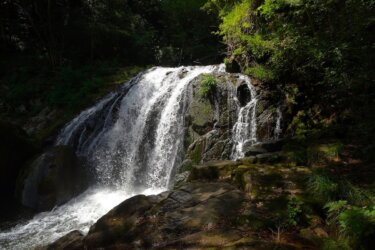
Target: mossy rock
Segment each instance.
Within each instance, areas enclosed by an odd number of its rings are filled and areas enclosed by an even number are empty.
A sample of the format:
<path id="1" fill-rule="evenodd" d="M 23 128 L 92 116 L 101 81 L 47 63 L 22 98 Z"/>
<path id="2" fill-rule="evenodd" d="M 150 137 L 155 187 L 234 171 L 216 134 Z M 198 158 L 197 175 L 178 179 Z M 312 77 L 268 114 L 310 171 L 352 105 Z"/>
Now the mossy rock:
<path id="1" fill-rule="evenodd" d="M 83 233 L 77 230 L 76 230 L 67 234 L 59 239 L 53 243 L 44 248 L 41 249 L 46 250 L 54 250 L 59 249 L 57 250 L 66 249 L 82 249 L 83 247 L 83 237 L 84 237 Z"/>
<path id="2" fill-rule="evenodd" d="M 198 180 L 221 181 L 230 182 L 245 192 L 249 198 L 255 202 L 260 202 L 265 210 L 270 211 L 275 209 L 275 213 L 281 217 L 285 215 L 286 206 L 288 202 L 288 197 L 303 194 L 304 192 L 304 186 L 306 178 L 310 172 L 307 168 L 301 167 L 290 167 L 285 165 L 248 164 L 241 161 L 216 161 L 194 166 L 189 177 L 189 181 Z M 276 211 L 283 211 L 279 213 Z"/>
<path id="3" fill-rule="evenodd" d="M 225 179 L 230 180 L 232 177 L 232 171 L 236 168 L 237 168 L 240 163 L 239 162 L 229 161 L 210 161 L 212 162 L 208 162 L 201 165 L 195 165 L 192 169 L 188 180 L 223 180 Z"/>
<path id="4" fill-rule="evenodd" d="M 191 127 L 197 134 L 202 135 L 208 132 L 213 126 L 214 121 L 215 117 L 215 111 L 212 104 L 211 104 L 209 99 L 207 98 L 202 98 L 198 96 L 195 94 L 192 102 L 190 105 L 189 110 L 187 116 L 189 117 L 189 121 L 191 125 Z M 201 87 L 201 86 L 198 85 L 196 91 L 199 92 Z"/>
<path id="5" fill-rule="evenodd" d="M 190 172 L 193 168 L 193 161 L 189 159 L 186 159 L 178 168 L 178 172 L 181 173 L 186 172 Z"/>
<path id="6" fill-rule="evenodd" d="M 192 144 L 190 148 L 188 150 L 188 154 L 187 152 L 188 157 L 187 158 L 191 160 L 193 164 L 198 164 L 200 163 L 202 158 L 202 154 L 204 153 L 204 141 L 202 140 L 200 141 L 195 142 L 197 143 Z"/>

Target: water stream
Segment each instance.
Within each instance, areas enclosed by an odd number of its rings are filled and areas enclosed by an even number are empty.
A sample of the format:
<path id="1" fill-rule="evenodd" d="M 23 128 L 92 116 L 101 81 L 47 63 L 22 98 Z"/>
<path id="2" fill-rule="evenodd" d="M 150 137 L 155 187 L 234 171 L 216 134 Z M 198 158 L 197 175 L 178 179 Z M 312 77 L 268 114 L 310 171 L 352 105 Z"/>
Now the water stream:
<path id="1" fill-rule="evenodd" d="M 185 113 L 191 101 L 191 92 L 189 86 L 196 77 L 204 73 L 225 72 L 224 65 L 217 66 L 204 66 L 171 68 L 155 67 L 141 74 L 122 86 L 119 90 L 109 94 L 92 107 L 84 111 L 63 128 L 57 138 L 56 145 L 69 145 L 73 147 L 77 155 L 85 159 L 93 172 L 94 180 L 94 185 L 77 197 L 65 204 L 55 208 L 51 211 L 38 214 L 34 218 L 11 229 L 0 233 L 0 249 L 32 249 L 36 247 L 46 245 L 73 230 L 80 230 L 86 234 L 92 224 L 111 209 L 126 199 L 137 194 L 156 194 L 168 189 L 173 170 L 180 162 L 184 150 L 183 145 L 185 121 Z M 245 82 L 250 92 L 250 99 L 242 108 L 237 97 L 237 92 L 232 96 L 237 104 L 238 119 L 232 130 L 233 149 L 231 158 L 235 159 L 243 157 L 243 144 L 257 142 L 255 109 L 257 103 L 256 92 L 249 77 L 238 75 L 238 82 Z"/>
<path id="2" fill-rule="evenodd" d="M 255 89 L 251 83 L 251 80 L 248 76 L 240 75 L 239 79 L 245 81 L 247 86 L 250 91 L 250 99 L 244 107 L 240 107 L 238 97 L 234 97 L 237 103 L 238 109 L 238 113 L 237 122 L 233 125 L 232 137 L 233 145 L 231 157 L 234 160 L 239 159 L 244 157 L 244 146 L 247 144 L 253 144 L 257 142 L 257 129 L 256 116 L 257 94 Z"/>

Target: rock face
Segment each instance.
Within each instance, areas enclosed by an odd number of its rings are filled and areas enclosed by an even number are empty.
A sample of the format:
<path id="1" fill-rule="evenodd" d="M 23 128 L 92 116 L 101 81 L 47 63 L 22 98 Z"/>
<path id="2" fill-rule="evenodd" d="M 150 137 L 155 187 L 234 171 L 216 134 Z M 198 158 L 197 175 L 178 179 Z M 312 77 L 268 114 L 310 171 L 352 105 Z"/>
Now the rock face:
<path id="1" fill-rule="evenodd" d="M 252 201 L 262 201 L 264 204 L 266 200 L 272 200 L 280 198 L 286 199 L 288 196 L 301 194 L 303 189 L 302 187 L 306 178 L 311 172 L 308 168 L 284 165 L 272 165 L 260 163 L 263 159 L 251 158 L 245 158 L 239 161 L 214 161 L 193 167 L 189 179 L 191 181 L 201 181 L 205 180 L 210 181 L 225 181 L 233 184 L 246 193 Z"/>
<path id="2" fill-rule="evenodd" d="M 29 167 L 25 169 L 23 173 L 20 177 L 20 185 L 19 189 L 21 201 L 23 205 L 41 211 L 48 210 L 54 207 L 54 206 L 62 204 L 81 192 L 86 188 L 87 182 L 83 169 L 71 148 L 67 146 L 59 146 L 52 148 L 38 157 L 37 159 L 33 161 Z"/>
<path id="3" fill-rule="evenodd" d="M 187 112 L 186 119 L 186 134 L 185 143 L 187 151 L 186 155 L 186 159 L 190 159 L 195 164 L 211 160 L 226 159 L 230 157 L 232 145 L 231 140 L 231 130 L 237 118 L 237 105 L 234 98 L 236 95 L 236 85 L 245 83 L 238 83 L 238 79 L 234 76 L 222 75 L 216 75 L 217 84 L 208 97 L 201 97 L 201 78 L 198 77 L 192 84 L 192 101 Z"/>
<path id="4" fill-rule="evenodd" d="M 256 109 L 257 125 L 257 137 L 260 142 L 277 140 L 282 133 L 284 128 L 286 127 L 287 120 L 286 117 L 286 106 L 283 100 L 284 98 L 280 95 L 280 91 L 265 89 L 266 88 L 259 83 L 256 87 L 258 95 L 258 101 Z"/>
<path id="5" fill-rule="evenodd" d="M 36 151 L 36 149 L 28 138 L 26 134 L 22 129 L 18 128 L 11 124 L 3 122 L 0 122 L 0 188 L 0 192 L 1 196 L 6 198 L 10 198 L 14 197 L 15 193 L 16 180 L 20 170 L 25 163 Z"/>
<path id="6" fill-rule="evenodd" d="M 301 184 L 309 173 L 306 168 L 300 167 L 276 166 L 250 163 L 251 159 L 246 159 L 239 161 L 216 161 L 193 167 L 188 182 L 178 184 L 174 189 L 155 196 L 137 195 L 123 202 L 97 221 L 90 229 L 88 235 L 84 236 L 74 231 L 52 244 L 47 249 L 193 249 L 252 249 L 256 250 L 277 249 L 316 249 L 312 243 L 296 235 L 291 238 L 285 234 L 283 242 L 277 241 L 274 237 L 269 235 L 271 229 L 276 227 L 279 220 L 288 218 L 288 198 L 302 194 Z"/>
<path id="7" fill-rule="evenodd" d="M 83 247 L 82 240 L 84 237 L 84 235 L 79 231 L 72 231 L 52 244 L 45 248 L 45 250 L 66 249 L 82 249 Z"/>
<path id="8" fill-rule="evenodd" d="M 250 101 L 251 97 L 250 91 L 245 82 L 236 75 L 227 75 L 215 74 L 217 84 L 208 97 L 201 98 L 201 78 L 198 77 L 193 83 L 191 92 L 192 100 L 186 115 L 186 134 L 185 143 L 186 153 L 183 163 L 178 169 L 188 169 L 195 165 L 214 160 L 223 160 L 230 159 L 233 147 L 232 138 L 233 134 L 232 129 L 238 118 L 237 116 L 239 108 L 243 107 Z M 256 87 L 259 100 L 256 106 L 257 126 L 257 140 L 263 145 L 252 148 L 250 144 L 247 148 L 246 156 L 250 156 L 272 152 L 280 150 L 277 139 L 284 124 L 282 117 L 282 108 L 276 108 L 278 104 L 272 100 L 273 94 L 266 90 L 261 88 L 259 84 Z M 279 149 L 270 148 L 274 146 Z M 264 146 L 262 142 L 267 142 Z"/>
<path id="9" fill-rule="evenodd" d="M 97 249 L 101 248 L 108 249 L 199 249 L 203 247 L 208 247 L 212 244 L 219 246 L 224 246 L 242 238 L 240 232 L 230 229 L 231 221 L 234 221 L 245 198 L 243 192 L 226 183 L 193 182 L 184 184 L 172 191 L 163 193 L 157 196 L 149 196 L 139 195 L 126 200 L 100 219 L 91 227 L 87 236 L 82 239 L 74 236 L 76 248 L 60 248 L 64 249 Z M 71 244 L 72 237 L 68 235 L 56 242 L 51 246 Z"/>
<path id="10" fill-rule="evenodd" d="M 283 228 L 281 233 L 285 246 L 279 242 L 277 247 L 271 245 L 265 246 L 259 238 L 257 243 L 245 243 L 241 249 L 321 249 L 316 246 L 306 237 L 295 232 L 287 232 L 288 229 L 291 207 L 293 207 L 293 201 L 303 200 L 305 189 L 305 182 L 307 178 L 311 173 L 311 170 L 305 167 L 290 166 L 286 164 L 280 163 L 276 165 L 264 164 L 259 163 L 260 159 L 252 158 L 245 158 L 239 161 L 221 161 L 209 162 L 202 165 L 193 167 L 189 180 L 192 181 L 224 181 L 233 184 L 246 194 L 246 200 L 243 204 L 241 211 L 238 215 L 235 227 L 254 235 L 267 235 L 272 230 Z M 305 209 L 298 219 L 301 224 L 310 224 L 310 218 L 318 217 L 310 207 Z M 269 237 L 268 243 L 275 241 L 275 237 Z M 314 233 L 314 238 L 318 235 Z"/>

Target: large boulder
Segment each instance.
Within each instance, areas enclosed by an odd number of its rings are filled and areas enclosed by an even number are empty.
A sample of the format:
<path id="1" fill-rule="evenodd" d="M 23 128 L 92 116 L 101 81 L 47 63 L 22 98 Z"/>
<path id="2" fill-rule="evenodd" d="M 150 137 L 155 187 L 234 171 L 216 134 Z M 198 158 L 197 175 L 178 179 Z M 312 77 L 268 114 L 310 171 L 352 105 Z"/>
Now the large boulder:
<path id="1" fill-rule="evenodd" d="M 85 236 L 79 231 L 76 230 L 69 233 L 53 243 L 43 249 L 44 250 L 76 250 L 83 249 L 83 245 L 82 240 Z"/>
<path id="2" fill-rule="evenodd" d="M 9 199 L 13 198 L 15 194 L 15 189 L 17 177 L 21 168 L 37 151 L 30 140 L 27 135 L 23 130 L 19 128 L 14 125 L 4 122 L 0 121 L 0 193 L 1 197 Z"/>
<path id="3" fill-rule="evenodd" d="M 300 238 L 294 232 L 292 239 L 283 234 L 283 242 L 272 236 L 270 229 L 276 228 L 279 218 L 288 218 L 288 197 L 302 194 L 301 184 L 310 172 L 306 168 L 298 167 L 276 166 L 260 164 L 249 164 L 250 158 L 243 161 L 216 161 L 193 167 L 189 181 L 176 186 L 171 190 L 155 196 L 137 195 L 123 202 L 101 218 L 91 227 L 87 236 L 83 237 L 77 232 L 73 232 L 55 242 L 49 249 L 254 249 L 260 250 L 273 249 L 316 249 L 310 242 Z M 72 246 L 64 248 L 60 248 L 56 246 Z"/>
<path id="4" fill-rule="evenodd" d="M 296 200 L 304 200 L 306 180 L 311 173 L 311 170 L 305 167 L 292 166 L 281 164 L 274 165 L 253 163 L 255 159 L 246 159 L 238 161 L 221 161 L 209 162 L 202 165 L 194 166 L 189 177 L 189 181 L 205 181 L 209 182 L 216 181 L 224 181 L 235 185 L 246 194 L 246 196 L 249 201 L 244 204 L 241 215 L 239 214 L 237 222 L 250 232 L 258 233 L 264 231 L 280 226 L 284 227 L 288 225 L 288 216 L 290 216 L 290 211 L 291 201 Z M 299 218 L 307 223 L 307 217 L 311 215 L 315 215 L 311 208 L 306 208 L 306 217 Z"/>
<path id="5" fill-rule="evenodd" d="M 277 139 L 279 140 L 274 140 L 262 142 L 254 143 L 256 144 L 248 143 L 250 144 L 245 143 L 243 147 L 243 149 L 245 156 L 254 156 L 267 153 L 272 153 L 276 152 L 281 151 L 285 141 Z"/>
<path id="6" fill-rule="evenodd" d="M 58 146 L 50 149 L 35 159 L 23 172 L 19 178 L 19 195 L 22 204 L 26 206 L 40 211 L 52 209 L 54 206 L 63 204 L 84 190 L 87 186 L 87 178 L 84 170 L 73 150 L 67 146 Z"/>
<path id="7" fill-rule="evenodd" d="M 200 88 L 198 87 L 195 92 L 194 97 L 187 113 L 187 119 L 191 128 L 192 137 L 194 138 L 194 134 L 198 136 L 203 135 L 212 129 L 215 122 L 215 108 L 210 102 L 209 98 L 201 98 L 196 96 Z"/>
<path id="8" fill-rule="evenodd" d="M 243 237 L 239 231 L 232 230 L 230 226 L 235 219 L 244 201 L 244 196 L 242 192 L 231 185 L 226 183 L 196 183 L 186 183 L 174 190 L 155 196 L 138 195 L 123 202 L 97 221 L 91 228 L 87 236 L 80 240 L 74 232 L 56 242 L 62 245 L 67 245 L 73 242 L 75 246 L 83 246 L 79 249 L 201 249 L 205 247 L 220 247 L 237 241 Z"/>

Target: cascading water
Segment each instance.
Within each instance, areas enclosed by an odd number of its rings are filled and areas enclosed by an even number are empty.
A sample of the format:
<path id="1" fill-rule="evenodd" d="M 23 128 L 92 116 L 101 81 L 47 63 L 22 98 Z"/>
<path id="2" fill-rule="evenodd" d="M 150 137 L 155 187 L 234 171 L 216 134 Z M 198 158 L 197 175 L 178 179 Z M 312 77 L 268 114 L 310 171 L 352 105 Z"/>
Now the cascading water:
<path id="1" fill-rule="evenodd" d="M 241 107 L 240 106 L 238 98 L 235 95 L 234 99 L 236 102 L 239 110 L 238 115 L 237 122 L 234 124 L 232 134 L 233 147 L 232 149 L 231 158 L 234 160 L 244 157 L 244 146 L 247 144 L 253 144 L 257 142 L 257 136 L 256 109 L 257 101 L 256 95 L 257 95 L 249 77 L 241 75 L 240 74 L 239 79 L 245 81 L 247 86 L 250 91 L 250 99 L 245 106 Z"/>
<path id="2" fill-rule="evenodd" d="M 275 129 L 274 136 L 275 139 L 279 139 L 282 133 L 281 124 L 283 117 L 282 118 L 282 113 L 280 108 L 277 108 L 277 116 Z"/>
<path id="3" fill-rule="evenodd" d="M 93 107 L 83 112 L 68 124 L 61 132 L 56 142 L 57 145 L 71 145 L 79 156 L 85 158 L 93 170 L 96 184 L 82 194 L 65 204 L 49 212 L 41 213 L 29 221 L 0 234 L 0 248 L 9 249 L 28 249 L 45 245 L 70 232 L 77 229 L 86 233 L 92 224 L 111 209 L 122 201 L 136 194 L 155 194 L 167 189 L 173 168 L 179 163 L 179 156 L 183 151 L 184 123 L 184 114 L 190 99 L 188 87 L 192 80 L 202 73 L 224 72 L 224 66 L 218 66 L 166 68 L 156 67 L 135 78 L 123 86 L 119 91 L 109 94 Z M 245 110 L 241 114 L 244 120 L 249 111 Z"/>

